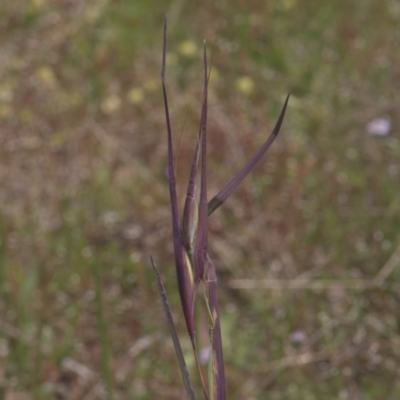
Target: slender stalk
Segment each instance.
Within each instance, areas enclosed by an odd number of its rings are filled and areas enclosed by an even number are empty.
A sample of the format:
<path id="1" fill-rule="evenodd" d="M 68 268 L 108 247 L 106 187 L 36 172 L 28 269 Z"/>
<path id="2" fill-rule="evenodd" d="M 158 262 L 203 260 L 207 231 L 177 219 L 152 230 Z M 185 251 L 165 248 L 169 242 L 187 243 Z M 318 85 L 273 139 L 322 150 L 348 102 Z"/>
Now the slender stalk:
<path id="1" fill-rule="evenodd" d="M 167 319 L 172 339 L 174 344 L 175 350 L 181 370 L 181 374 L 185 385 L 186 391 L 190 400 L 195 400 L 195 396 L 193 388 L 187 368 L 183 353 L 175 326 L 170 308 L 164 286 L 161 279 L 158 269 L 151 255 L 150 257 L 151 263 L 156 277 L 158 288 L 162 301 L 164 309 Z"/>
<path id="2" fill-rule="evenodd" d="M 212 359 L 213 381 L 213 398 L 216 400 L 226 400 L 225 377 L 223 354 L 222 338 L 221 334 L 220 316 L 217 292 L 217 278 L 214 264 L 208 256 L 208 276 L 209 294 L 208 303 L 211 314 L 211 323 L 210 336 Z"/>

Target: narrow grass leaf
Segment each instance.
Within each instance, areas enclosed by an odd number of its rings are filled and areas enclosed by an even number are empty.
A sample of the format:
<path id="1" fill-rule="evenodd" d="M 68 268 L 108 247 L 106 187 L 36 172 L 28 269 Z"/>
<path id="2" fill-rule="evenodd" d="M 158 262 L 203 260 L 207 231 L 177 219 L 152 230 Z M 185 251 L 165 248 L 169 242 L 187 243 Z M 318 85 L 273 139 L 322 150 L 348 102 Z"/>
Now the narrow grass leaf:
<path id="1" fill-rule="evenodd" d="M 208 205 L 208 215 L 211 215 L 218 207 L 224 203 L 227 199 L 246 177 L 256 165 L 272 144 L 276 138 L 280 130 L 285 114 L 288 102 L 290 96 L 290 92 L 286 99 L 279 117 L 277 122 L 271 134 L 266 141 L 257 152 L 250 160 L 242 169 L 229 183 L 225 185 L 217 195 L 212 198 Z"/>
<path id="2" fill-rule="evenodd" d="M 198 224 L 198 204 L 196 200 L 197 180 L 197 174 L 200 151 L 201 136 L 203 125 L 200 123 L 198 138 L 190 174 L 184 209 L 182 224 L 182 242 L 189 255 L 192 256 L 193 250 L 193 244 Z M 200 121 L 203 121 L 205 110 L 207 105 L 204 101 L 204 94 Z M 211 65 L 209 70 L 207 80 L 209 80 L 211 69 Z"/>
<path id="3" fill-rule="evenodd" d="M 174 170 L 172 134 L 165 81 L 166 57 L 167 33 L 167 17 L 164 26 L 164 34 L 161 77 L 165 110 L 167 129 L 168 155 L 168 177 L 170 194 L 172 221 L 175 262 L 178 286 L 181 301 L 188 332 L 193 343 L 195 339 L 195 333 L 193 309 L 194 297 L 194 292 L 192 276 L 190 267 L 184 257 L 184 249 L 181 240 L 179 228 L 179 218 L 177 201 L 176 184 Z"/>
<path id="4" fill-rule="evenodd" d="M 204 89 L 201 126 L 201 180 L 198 227 L 196 239 L 195 258 L 194 262 L 195 266 L 195 282 L 197 283 L 203 279 L 205 267 L 207 259 L 208 241 L 208 237 L 207 184 L 207 122 L 208 100 L 207 52 L 206 49 L 206 45 L 204 42 Z"/>
<path id="5" fill-rule="evenodd" d="M 217 293 L 217 280 L 215 267 L 211 259 L 208 256 L 208 274 L 209 296 L 208 301 L 212 319 L 211 334 L 212 371 L 213 373 L 213 386 L 210 385 L 213 390 L 213 398 L 216 400 L 226 400 L 225 378 L 222 343 L 219 307 Z"/>
<path id="6" fill-rule="evenodd" d="M 200 125 L 197 144 L 190 174 L 184 209 L 182 224 L 182 243 L 186 251 L 185 257 L 187 262 L 192 268 L 192 273 L 194 268 L 193 251 L 193 246 L 198 224 L 198 203 L 196 198 L 197 180 L 197 173 L 200 151 L 200 145 L 202 126 L 200 123 Z M 205 400 L 209 399 L 207 390 L 197 353 L 197 347 L 195 341 L 192 341 L 193 349 L 197 368 L 203 391 Z M 204 110 L 204 102 L 203 104 L 201 116 L 201 121 L 203 120 Z"/>
<path id="7" fill-rule="evenodd" d="M 197 177 L 197 170 L 200 151 L 199 141 L 201 134 L 201 129 L 199 135 L 199 139 L 197 143 L 194 158 L 191 169 L 188 186 L 185 203 L 183 216 L 182 223 L 182 243 L 189 255 L 193 254 L 193 244 L 197 227 L 198 219 L 198 205 L 196 199 Z M 203 111 L 201 119 L 202 121 L 203 115 Z"/>
<path id="8" fill-rule="evenodd" d="M 156 277 L 158 289 L 161 297 L 165 313 L 173 341 L 176 353 L 180 367 L 182 376 L 185 386 L 188 397 L 191 400 L 195 400 L 195 396 L 194 391 L 187 368 L 175 325 L 173 320 L 171 311 L 166 294 L 165 289 L 163 284 L 157 267 L 151 255 L 150 257 L 151 263 Z"/>

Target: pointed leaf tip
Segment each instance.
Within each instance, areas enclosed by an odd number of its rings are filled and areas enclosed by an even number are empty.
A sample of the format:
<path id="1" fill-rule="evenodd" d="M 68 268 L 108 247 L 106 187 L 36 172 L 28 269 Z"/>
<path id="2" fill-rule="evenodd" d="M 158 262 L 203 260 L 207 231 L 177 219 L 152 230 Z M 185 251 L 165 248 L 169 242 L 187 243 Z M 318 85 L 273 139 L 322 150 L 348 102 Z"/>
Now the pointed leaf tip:
<path id="1" fill-rule="evenodd" d="M 277 122 L 273 130 L 268 138 L 261 147 L 256 153 L 235 177 L 231 179 L 231 181 L 223 187 L 219 193 L 212 198 L 208 205 L 208 215 L 211 215 L 218 207 L 224 203 L 227 199 L 246 177 L 257 164 L 272 144 L 276 138 L 279 132 L 284 118 L 290 95 L 290 92 L 287 96 L 280 114 Z"/>

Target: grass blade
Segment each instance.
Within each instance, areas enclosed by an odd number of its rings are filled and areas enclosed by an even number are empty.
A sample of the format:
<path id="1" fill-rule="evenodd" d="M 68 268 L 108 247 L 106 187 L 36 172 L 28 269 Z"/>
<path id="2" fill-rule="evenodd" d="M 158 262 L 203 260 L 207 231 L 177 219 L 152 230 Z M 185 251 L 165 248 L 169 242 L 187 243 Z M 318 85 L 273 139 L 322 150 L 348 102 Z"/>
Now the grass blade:
<path id="1" fill-rule="evenodd" d="M 198 223 L 198 205 L 196 200 L 197 178 L 197 172 L 200 153 L 200 146 L 203 126 L 202 123 L 207 104 L 205 101 L 203 93 L 203 100 L 200 123 L 197 145 L 196 146 L 195 153 L 191 169 L 185 203 L 182 225 L 182 241 L 185 248 L 189 255 L 191 256 L 193 252 L 193 245 Z M 211 65 L 207 79 L 208 81 L 211 71 Z"/>
<path id="2" fill-rule="evenodd" d="M 162 282 L 158 269 L 151 255 L 150 257 L 151 263 L 156 277 L 158 288 L 162 301 L 164 309 L 167 319 L 170 331 L 174 345 L 176 353 L 180 367 L 183 380 L 185 385 L 186 391 L 190 400 L 195 400 L 195 396 L 194 391 L 187 368 L 186 364 L 182 350 L 179 340 L 168 301 L 163 283 Z"/>
<path id="3" fill-rule="evenodd" d="M 204 42 L 204 94 L 201 125 L 201 187 L 200 192 L 199 215 L 198 227 L 196 239 L 195 258 L 194 262 L 195 266 L 195 282 L 197 283 L 203 279 L 205 267 L 207 259 L 208 241 L 208 236 L 207 185 L 207 121 L 208 95 L 207 56 L 206 45 Z"/>
<path id="4" fill-rule="evenodd" d="M 161 77 L 167 126 L 168 156 L 168 175 L 170 195 L 174 245 L 175 263 L 176 267 L 177 279 L 181 302 L 187 327 L 191 341 L 202 385 L 206 400 L 208 397 L 197 354 L 194 321 L 194 314 L 193 310 L 194 304 L 194 286 L 190 256 L 185 251 L 179 230 L 179 220 L 173 158 L 172 133 L 168 107 L 168 103 L 165 82 L 167 23 L 167 19 L 165 19 L 164 31 L 163 52 Z M 190 225 L 190 214 L 196 206 L 195 201 L 195 195 L 196 177 L 199 149 L 196 149 L 193 171 L 190 175 L 194 177 L 190 183 L 188 188 L 189 196 L 189 201 L 193 200 L 193 204 L 189 204 L 189 210 L 185 211 L 189 214 L 184 221 Z M 196 223 L 192 221 L 194 225 L 193 237 L 196 227 Z"/>
<path id="5" fill-rule="evenodd" d="M 218 207 L 224 203 L 227 199 L 246 177 L 256 165 L 272 144 L 276 138 L 280 130 L 285 114 L 290 95 L 290 92 L 286 99 L 279 117 L 277 122 L 271 134 L 266 141 L 258 151 L 234 178 L 227 184 L 226 184 L 218 194 L 212 198 L 208 205 L 208 215 L 211 215 Z"/>
<path id="6" fill-rule="evenodd" d="M 194 296 L 194 290 L 191 269 L 184 256 L 184 249 L 181 240 L 179 228 L 179 218 L 177 201 L 176 184 L 174 170 L 172 134 L 165 81 L 166 57 L 167 31 L 167 17 L 164 26 L 164 34 L 161 77 L 165 110 L 167 129 L 168 155 L 168 179 L 169 183 L 171 207 L 175 263 L 179 293 L 187 327 L 192 343 L 195 339 L 195 334 L 193 310 Z"/>
<path id="7" fill-rule="evenodd" d="M 217 293 L 217 280 L 215 267 L 211 259 L 208 256 L 208 277 L 209 293 L 208 304 L 212 320 L 211 323 L 212 323 L 210 331 L 211 341 L 211 356 L 212 368 L 213 382 L 211 386 L 213 394 L 210 394 L 211 398 L 218 400 L 225 400 L 226 396 L 224 364 L 220 321 L 220 317 Z"/>
<path id="8" fill-rule="evenodd" d="M 200 146 L 199 142 L 201 134 L 201 129 L 199 135 L 199 139 L 196 146 L 195 154 L 191 169 L 185 203 L 183 216 L 182 223 L 182 241 L 183 245 L 190 256 L 192 255 L 193 251 L 193 244 L 197 227 L 198 219 L 198 205 L 196 199 L 197 177 L 197 170 L 200 151 Z M 203 118 L 203 111 L 202 113 L 201 121 Z"/>

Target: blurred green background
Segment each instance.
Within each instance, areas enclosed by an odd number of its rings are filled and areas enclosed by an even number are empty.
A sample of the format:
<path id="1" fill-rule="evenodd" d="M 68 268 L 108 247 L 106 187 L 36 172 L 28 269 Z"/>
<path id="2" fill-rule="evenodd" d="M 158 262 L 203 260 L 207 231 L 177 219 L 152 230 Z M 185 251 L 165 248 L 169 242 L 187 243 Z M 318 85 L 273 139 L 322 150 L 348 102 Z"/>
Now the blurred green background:
<path id="1" fill-rule="evenodd" d="M 216 193 L 260 146 L 272 129 L 288 90 L 293 93 L 280 136 L 257 168 L 220 210 L 210 217 L 210 252 L 217 265 L 229 399 L 307 400 L 320 399 L 400 399 L 399 255 L 400 235 L 399 169 L 400 83 L 400 5 L 399 1 L 224 0 L 199 2 L 142 0 L 1 0 L 0 11 L 0 399 L 178 399 L 186 397 L 149 259 L 151 253 L 160 267 L 192 372 L 193 364 L 175 284 L 166 167 L 166 136 L 160 81 L 163 16 L 169 14 L 169 40 L 167 80 L 175 142 L 179 192 L 182 200 L 200 119 L 202 84 L 201 46 L 205 37 L 212 57 L 209 116 L 209 197 Z M 378 118 L 383 118 L 383 131 L 368 124 Z M 199 340 L 208 333 L 206 324 Z"/>

